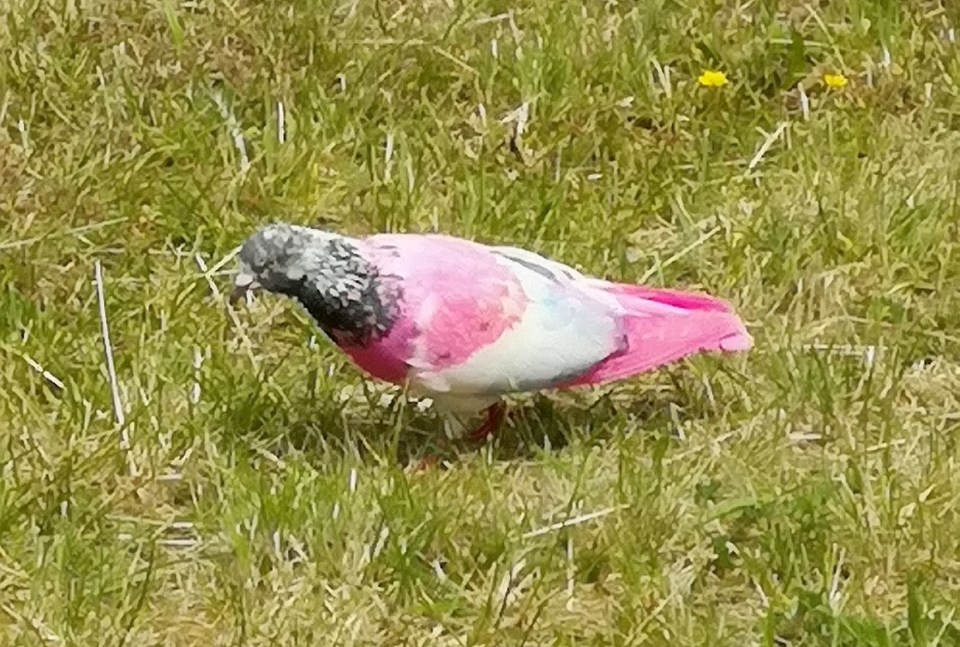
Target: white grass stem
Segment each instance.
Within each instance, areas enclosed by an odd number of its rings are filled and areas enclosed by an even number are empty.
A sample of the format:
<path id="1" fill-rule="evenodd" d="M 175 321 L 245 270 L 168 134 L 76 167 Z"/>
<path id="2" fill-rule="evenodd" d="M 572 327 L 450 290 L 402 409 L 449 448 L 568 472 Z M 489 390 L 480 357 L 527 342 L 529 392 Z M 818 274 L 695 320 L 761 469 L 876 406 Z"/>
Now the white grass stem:
<path id="1" fill-rule="evenodd" d="M 199 403 L 202 397 L 201 372 L 204 359 L 204 355 L 199 347 L 195 345 L 194 350 L 193 364 L 194 370 L 194 380 L 190 394 L 190 399 L 193 404 Z"/>
<path id="2" fill-rule="evenodd" d="M 95 263 L 95 282 L 102 341 L 104 348 L 109 384 L 111 392 L 114 415 L 116 422 L 120 428 L 120 435 L 121 449 L 126 450 L 130 448 L 129 432 L 125 425 L 125 415 L 119 389 L 119 383 L 115 367 L 114 357 L 110 335 L 105 303 L 105 292 L 102 267 L 98 259 Z"/>
<path id="3" fill-rule="evenodd" d="M 8 111 L 10 104 L 11 92 L 8 88 L 4 93 L 3 101 L 0 104 L 0 123 L 4 123 L 6 120 Z"/>
<path id="4" fill-rule="evenodd" d="M 787 126 L 787 122 L 781 122 L 778 126 L 775 131 L 767 135 L 754 156 L 749 163 L 747 168 L 747 172 L 752 171 L 761 162 L 772 146 L 782 135 Z"/>
<path id="5" fill-rule="evenodd" d="M 39 374 L 53 386 L 60 390 L 65 390 L 65 385 L 59 378 L 46 369 L 38 362 L 26 354 L 21 354 L 22 358 L 28 365 L 32 369 Z"/>
<path id="6" fill-rule="evenodd" d="M 885 69 L 890 69 L 892 62 L 892 57 L 890 52 L 887 46 L 883 45 L 882 49 L 881 54 L 880 66 Z"/>
<path id="7" fill-rule="evenodd" d="M 540 536 L 566 528 L 582 524 L 592 520 L 600 518 L 624 509 L 629 508 L 628 504 L 616 505 L 596 511 L 581 515 L 537 529 L 527 532 L 522 535 L 522 539 L 528 539 Z"/>
<path id="8" fill-rule="evenodd" d="M 247 152 L 243 135 L 237 119 L 231 108 L 227 104 L 222 95 L 218 90 L 211 93 L 222 117 L 226 123 L 239 157 L 240 170 L 245 173 L 250 167 L 249 157 Z"/>
<path id="9" fill-rule="evenodd" d="M 221 295 L 220 290 L 212 278 L 212 273 L 201 254 L 196 253 L 194 258 L 197 265 L 207 282 L 212 294 L 215 298 L 219 299 Z"/>
<path id="10" fill-rule="evenodd" d="M 156 545 L 172 549 L 175 548 L 181 549 L 188 548 L 199 548 L 203 544 L 202 539 L 196 538 L 160 538 L 155 540 Z M 133 541 L 134 537 L 128 533 L 121 533 L 116 537 L 121 541 L 126 542 Z"/>
<path id="11" fill-rule="evenodd" d="M 358 479 L 358 474 L 356 468 L 351 468 L 348 479 L 348 489 L 350 494 L 354 494 L 356 492 Z"/>
<path id="12" fill-rule="evenodd" d="M 30 154 L 30 144 L 28 130 L 24 121 L 21 117 L 17 122 L 17 128 L 20 134 L 21 138 L 21 145 L 25 153 Z"/>
<path id="13" fill-rule="evenodd" d="M 840 547 L 835 565 L 831 575 L 830 589 L 828 595 L 828 603 L 834 614 L 839 614 L 842 610 L 844 599 L 842 589 L 842 573 L 845 555 L 845 549 Z M 838 548 L 834 546 L 835 551 Z"/>
<path id="14" fill-rule="evenodd" d="M 242 249 L 242 246 L 237 246 L 210 268 L 209 273 L 211 275 L 215 275 L 236 257 Z"/>
<path id="15" fill-rule="evenodd" d="M 202 541 L 198 539 L 182 538 L 184 539 L 158 539 L 157 542 L 158 545 L 170 548 L 192 548 L 202 546 Z"/>

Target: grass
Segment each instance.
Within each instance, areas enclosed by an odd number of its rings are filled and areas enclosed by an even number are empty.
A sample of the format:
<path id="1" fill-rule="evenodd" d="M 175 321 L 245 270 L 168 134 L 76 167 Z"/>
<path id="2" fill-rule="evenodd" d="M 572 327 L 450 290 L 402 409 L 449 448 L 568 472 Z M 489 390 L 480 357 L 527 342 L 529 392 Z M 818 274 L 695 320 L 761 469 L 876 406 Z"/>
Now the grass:
<path id="1" fill-rule="evenodd" d="M 237 0 L 70 2 L 10 0 L 0 13 L 0 452 L 0 642 L 7 645 L 960 645 L 960 444 L 960 208 L 960 59 L 955 34 L 960 15 L 952 3 L 857 0 L 845 3 L 674 1 L 503 4 L 500 0 L 330 3 Z M 703 357 L 611 388 L 528 399 L 503 437 L 478 451 L 465 446 L 447 468 L 416 474 L 405 466 L 429 452 L 438 422 L 382 385 L 364 382 L 290 304 L 271 299 L 235 312 L 223 303 L 232 264 L 219 262 L 258 225 L 276 219 L 353 232 L 435 230 L 535 249 L 601 276 L 715 293 L 737 303 L 758 343 L 747 357 Z M 123 424 L 114 410 L 93 276 L 100 261 Z M 702 88 L 696 79 L 707 68 L 726 72 L 728 85 Z M 827 88 L 824 73 L 845 74 L 845 88 Z"/>

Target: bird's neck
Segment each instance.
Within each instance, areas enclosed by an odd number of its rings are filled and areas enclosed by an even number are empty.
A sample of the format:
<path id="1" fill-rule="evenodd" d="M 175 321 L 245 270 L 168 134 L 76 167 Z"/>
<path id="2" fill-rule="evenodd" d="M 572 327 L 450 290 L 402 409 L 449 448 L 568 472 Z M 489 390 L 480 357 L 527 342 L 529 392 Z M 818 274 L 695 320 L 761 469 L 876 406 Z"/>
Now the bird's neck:
<path id="1" fill-rule="evenodd" d="M 291 293 L 303 306 L 323 331 L 340 346 L 365 346 L 388 334 L 399 314 L 400 289 L 390 277 L 381 277 L 373 265 L 351 250 L 338 250 L 343 252 L 324 255 L 324 261 L 308 279 L 299 283 Z"/>

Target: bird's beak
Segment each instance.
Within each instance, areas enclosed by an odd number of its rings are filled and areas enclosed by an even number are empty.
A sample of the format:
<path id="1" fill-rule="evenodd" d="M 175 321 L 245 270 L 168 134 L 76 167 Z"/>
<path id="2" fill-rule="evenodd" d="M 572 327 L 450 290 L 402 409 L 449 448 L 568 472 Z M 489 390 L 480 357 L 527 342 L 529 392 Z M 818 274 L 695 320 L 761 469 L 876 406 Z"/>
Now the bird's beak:
<path id="1" fill-rule="evenodd" d="M 234 288 L 229 298 L 230 304 L 236 304 L 239 300 L 243 299 L 249 294 L 257 292 L 261 287 L 252 274 L 241 271 L 236 276 L 234 284 Z"/>

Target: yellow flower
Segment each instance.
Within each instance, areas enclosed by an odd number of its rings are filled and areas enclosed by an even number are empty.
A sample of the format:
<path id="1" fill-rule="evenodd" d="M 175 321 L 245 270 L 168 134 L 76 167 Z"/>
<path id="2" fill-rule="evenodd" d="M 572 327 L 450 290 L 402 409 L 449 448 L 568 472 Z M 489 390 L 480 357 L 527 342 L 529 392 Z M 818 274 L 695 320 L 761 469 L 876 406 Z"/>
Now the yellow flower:
<path id="1" fill-rule="evenodd" d="M 701 86 L 708 87 L 720 87 L 728 83 L 728 80 L 724 72 L 715 70 L 705 70 L 698 78 L 698 82 Z"/>
<path id="2" fill-rule="evenodd" d="M 835 89 L 840 89 L 844 87 L 848 84 L 848 80 L 842 73 L 834 74 L 827 73 L 823 75 L 823 82 L 829 87 Z"/>

